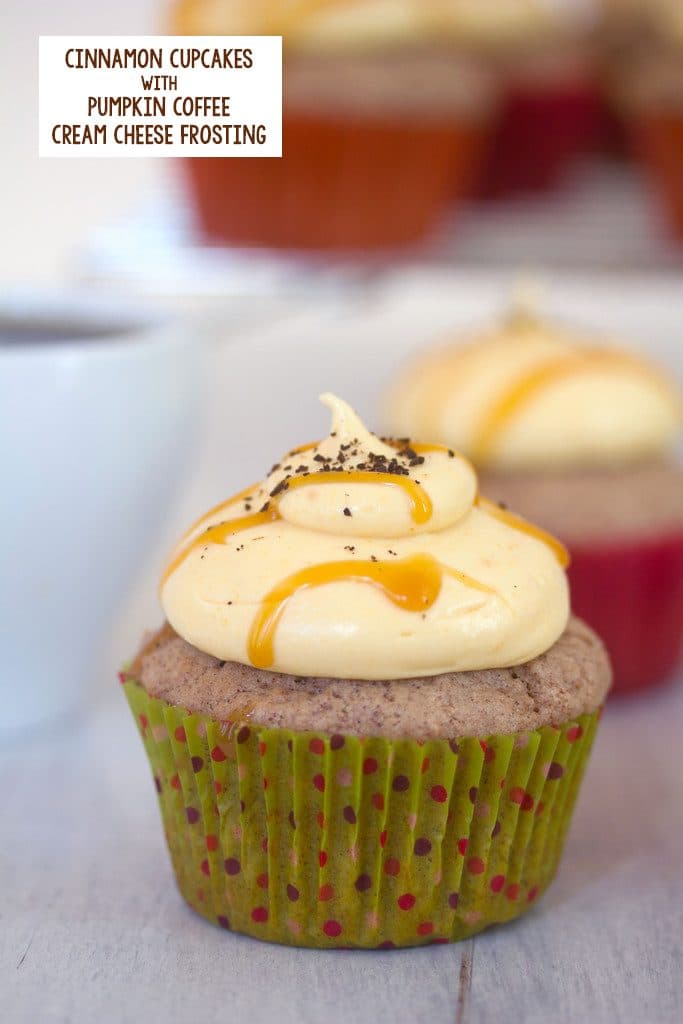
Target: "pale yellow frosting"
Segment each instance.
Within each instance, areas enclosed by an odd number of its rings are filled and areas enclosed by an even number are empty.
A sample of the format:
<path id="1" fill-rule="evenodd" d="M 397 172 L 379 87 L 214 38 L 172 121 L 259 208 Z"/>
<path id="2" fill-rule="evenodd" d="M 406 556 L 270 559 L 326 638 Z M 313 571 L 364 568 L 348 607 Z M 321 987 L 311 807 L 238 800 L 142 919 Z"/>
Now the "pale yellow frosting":
<path id="1" fill-rule="evenodd" d="M 168 621 L 185 640 L 215 657 L 295 675 L 371 679 L 401 678 L 521 664 L 547 650 L 564 631 L 569 613 L 567 581 L 552 539 L 477 497 L 476 475 L 467 461 L 448 449 L 388 445 L 367 430 L 350 407 L 333 395 L 321 396 L 334 416 L 329 437 L 314 446 L 285 455 L 264 481 L 213 510 L 194 525 L 173 553 L 162 582 L 161 599 Z"/>
<path id="2" fill-rule="evenodd" d="M 223 34 L 282 34 L 288 44 L 304 47 L 326 47 L 405 43 L 414 43 L 427 38 L 436 38 L 442 25 L 443 0 L 181 0 L 176 9 L 174 28 L 178 34 L 214 35 Z"/>
<path id="3" fill-rule="evenodd" d="M 662 454 L 674 443 L 681 421 L 681 397 L 656 368 L 617 348 L 609 347 L 549 324 L 528 312 L 516 311 L 501 325 L 420 355 L 400 375 L 387 397 L 385 419 L 390 430 L 456 446 L 479 465 L 504 469 L 560 468 L 572 465 L 613 465 Z"/>

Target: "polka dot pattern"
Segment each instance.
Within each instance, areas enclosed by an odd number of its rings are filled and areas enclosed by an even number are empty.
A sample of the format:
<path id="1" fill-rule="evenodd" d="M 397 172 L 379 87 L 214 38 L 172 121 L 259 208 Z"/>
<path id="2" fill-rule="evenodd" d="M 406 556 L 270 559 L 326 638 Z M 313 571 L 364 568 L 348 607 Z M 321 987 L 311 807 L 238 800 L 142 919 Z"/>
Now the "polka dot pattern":
<path id="1" fill-rule="evenodd" d="M 567 788 L 586 754 L 597 716 L 515 737 L 395 743 L 341 735 L 293 734 L 238 722 L 210 722 L 150 699 L 128 680 L 123 683 L 152 763 L 154 780 L 180 889 L 192 907 L 222 928 L 301 945 L 380 948 L 451 941 L 522 912 L 539 899 L 553 872 L 560 849 L 541 859 L 533 830 L 563 828 Z M 524 827 L 524 841 L 511 868 L 509 857 L 516 829 Z"/>

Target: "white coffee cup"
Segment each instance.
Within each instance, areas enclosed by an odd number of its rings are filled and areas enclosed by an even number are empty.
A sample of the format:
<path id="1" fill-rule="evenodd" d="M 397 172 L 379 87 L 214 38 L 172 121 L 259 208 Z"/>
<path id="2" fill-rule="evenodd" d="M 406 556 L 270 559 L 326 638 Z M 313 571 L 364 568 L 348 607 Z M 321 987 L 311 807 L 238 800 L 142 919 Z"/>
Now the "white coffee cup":
<path id="1" fill-rule="evenodd" d="M 109 298 L 22 291 L 0 301 L 0 738 L 74 712 L 94 685 L 92 674 L 112 616 L 134 570 L 158 534 L 195 442 L 201 372 L 198 345 L 181 325 Z"/>

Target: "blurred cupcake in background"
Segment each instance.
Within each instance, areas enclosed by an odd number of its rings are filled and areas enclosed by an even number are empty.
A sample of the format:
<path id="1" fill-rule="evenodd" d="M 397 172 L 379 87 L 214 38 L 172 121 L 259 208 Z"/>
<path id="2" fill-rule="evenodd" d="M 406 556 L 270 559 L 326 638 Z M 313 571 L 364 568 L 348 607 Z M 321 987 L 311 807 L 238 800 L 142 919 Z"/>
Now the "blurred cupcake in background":
<path id="1" fill-rule="evenodd" d="M 683 3 L 679 0 L 639 0 L 636 10 L 629 4 L 626 21 L 622 25 L 620 44 L 611 55 L 609 74 L 612 95 L 616 106 L 625 122 L 637 156 L 641 160 L 660 199 L 671 231 L 683 240 Z"/>
<path id="2" fill-rule="evenodd" d="M 481 63 L 459 51 L 446 29 L 441 0 L 323 0 L 312 2 L 254 0 L 181 0 L 175 11 L 173 30 L 178 34 L 280 34 L 284 36 L 283 73 L 283 158 L 279 159 L 198 158 L 186 161 L 186 172 L 200 227 L 208 240 L 251 246 L 330 250 L 363 250 L 406 245 L 421 240 L 433 229 L 455 192 L 465 193 L 477 172 L 494 107 L 493 80 Z"/>
<path id="3" fill-rule="evenodd" d="M 607 644 L 615 670 L 615 692 L 632 691 L 667 678 L 678 664 L 683 636 L 683 471 L 672 455 L 681 420 L 681 397 L 661 372 L 627 352 L 540 319 L 522 307 L 498 325 L 419 356 L 398 378 L 387 397 L 386 426 L 399 436 L 418 436 L 449 445 L 470 456 L 480 470 L 481 493 L 549 529 L 569 546 L 572 562 L 569 572 L 574 610 L 593 626 Z"/>
<path id="4" fill-rule="evenodd" d="M 481 197 L 497 198 L 548 189 L 557 185 L 567 167 L 591 146 L 600 125 L 601 105 L 596 62 L 595 35 L 598 11 L 595 0 L 443 0 L 449 14 L 451 31 L 495 73 L 503 94 L 502 106 L 480 189 Z"/>

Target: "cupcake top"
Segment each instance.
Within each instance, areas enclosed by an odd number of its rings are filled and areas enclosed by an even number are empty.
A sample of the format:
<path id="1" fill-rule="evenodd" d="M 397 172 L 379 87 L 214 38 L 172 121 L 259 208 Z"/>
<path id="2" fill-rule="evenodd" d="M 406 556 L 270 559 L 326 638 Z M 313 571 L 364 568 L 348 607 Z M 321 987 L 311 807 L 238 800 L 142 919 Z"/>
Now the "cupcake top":
<path id="1" fill-rule="evenodd" d="M 549 535 L 478 496 L 476 476 L 468 461 L 445 447 L 383 440 L 370 433 L 347 404 L 329 394 L 321 397 L 332 413 L 332 429 L 325 440 L 293 450 L 273 466 L 266 479 L 219 505 L 194 524 L 173 552 L 161 582 L 161 602 L 170 625 L 187 643 L 214 658 L 294 676 L 374 680 L 407 678 L 522 664 L 548 650 L 566 629 L 569 612 L 564 549 Z"/>
<path id="2" fill-rule="evenodd" d="M 418 42 L 437 38 L 441 27 L 443 0 L 276 0 L 181 0 L 176 11 L 174 28 L 180 34 L 216 35 L 221 34 L 270 34 L 283 35 L 289 45 L 305 48 L 382 46 Z"/>
<path id="3" fill-rule="evenodd" d="M 453 33 L 476 44 L 495 46 L 523 45 L 532 40 L 550 39 L 583 32 L 593 27 L 598 20 L 599 10 L 598 0 L 443 0 L 444 17 Z"/>
<path id="4" fill-rule="evenodd" d="M 390 429 L 458 447 L 482 467 L 509 470 L 621 465 L 664 454 L 674 443 L 681 421 L 681 397 L 658 369 L 623 351 L 547 322 L 521 306 L 498 325 L 418 356 L 399 377 L 387 397 L 386 418 Z"/>
<path id="5" fill-rule="evenodd" d="M 282 34 L 289 45 L 304 48 L 391 46 L 443 40 L 444 36 L 466 43 L 489 46 L 523 43 L 530 39 L 555 37 L 591 27 L 595 21 L 598 7 L 597 0 L 277 0 L 179 0 L 173 26 L 179 34 L 215 35 L 220 34 Z"/>

